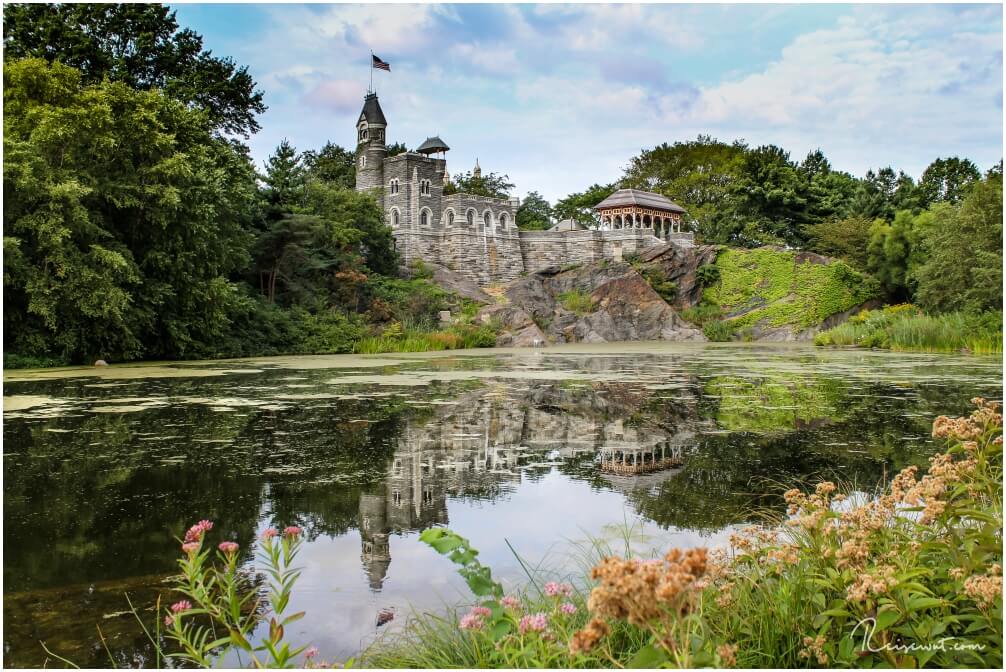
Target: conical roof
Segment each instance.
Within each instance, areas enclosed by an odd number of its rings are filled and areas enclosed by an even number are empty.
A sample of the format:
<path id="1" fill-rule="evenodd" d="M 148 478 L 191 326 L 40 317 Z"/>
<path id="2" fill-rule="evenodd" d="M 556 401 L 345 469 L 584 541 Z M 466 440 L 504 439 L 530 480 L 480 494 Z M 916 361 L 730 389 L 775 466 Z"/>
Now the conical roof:
<path id="1" fill-rule="evenodd" d="M 639 206 L 679 213 L 686 212 L 682 207 L 660 194 L 633 189 L 620 189 L 596 205 L 593 209 L 598 209 L 628 206 Z"/>
<path id="2" fill-rule="evenodd" d="M 379 103 L 376 93 L 368 93 L 365 98 L 363 109 L 360 118 L 362 120 L 366 120 L 368 124 L 372 124 L 387 125 L 387 122 Z"/>
<path id="3" fill-rule="evenodd" d="M 438 152 L 444 152 L 450 149 L 442 139 L 438 136 L 428 138 L 417 148 L 416 152 L 423 154 L 430 154 Z"/>

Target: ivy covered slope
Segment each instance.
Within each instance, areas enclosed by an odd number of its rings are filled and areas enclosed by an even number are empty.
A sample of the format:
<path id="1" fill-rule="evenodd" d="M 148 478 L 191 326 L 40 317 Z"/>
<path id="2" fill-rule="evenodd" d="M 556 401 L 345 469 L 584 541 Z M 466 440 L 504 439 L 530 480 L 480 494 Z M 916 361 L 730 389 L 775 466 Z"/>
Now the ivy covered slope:
<path id="1" fill-rule="evenodd" d="M 789 340 L 804 335 L 808 336 L 829 317 L 849 311 L 879 297 L 881 288 L 873 278 L 855 270 L 845 262 L 811 253 L 765 247 L 756 249 L 727 249 L 720 252 L 715 263 L 719 271 L 719 280 L 704 289 L 702 302 L 707 309 L 718 308 L 719 322 L 706 322 L 706 331 L 711 340 L 752 339 Z"/>

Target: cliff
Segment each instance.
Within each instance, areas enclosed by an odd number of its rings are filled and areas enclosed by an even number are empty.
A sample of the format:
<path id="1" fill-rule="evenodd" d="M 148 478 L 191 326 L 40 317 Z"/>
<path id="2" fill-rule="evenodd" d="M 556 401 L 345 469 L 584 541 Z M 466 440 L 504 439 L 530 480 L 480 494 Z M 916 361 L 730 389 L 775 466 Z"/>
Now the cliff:
<path id="1" fill-rule="evenodd" d="M 727 249 L 711 246 L 680 246 L 668 243 L 651 247 L 629 262 L 599 261 L 562 269 L 554 266 L 525 276 L 490 291 L 495 300 L 482 308 L 477 318 L 485 323 L 495 321 L 501 328 L 497 346 L 530 346 L 554 343 L 653 340 L 686 341 L 725 340 L 807 340 L 824 325 L 831 326 L 877 298 L 876 282 L 840 261 L 813 254 L 775 248 Z"/>

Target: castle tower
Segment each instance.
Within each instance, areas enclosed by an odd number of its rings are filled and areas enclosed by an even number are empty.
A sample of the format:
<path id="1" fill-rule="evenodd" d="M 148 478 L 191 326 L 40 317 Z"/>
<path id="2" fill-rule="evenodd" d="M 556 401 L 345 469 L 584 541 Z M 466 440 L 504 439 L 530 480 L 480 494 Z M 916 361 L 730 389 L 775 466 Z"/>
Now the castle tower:
<path id="1" fill-rule="evenodd" d="M 357 123 L 358 143 L 356 154 L 356 191 L 381 190 L 376 194 L 380 205 L 384 208 L 384 160 L 388 154 L 385 143 L 387 122 L 379 103 L 376 93 L 368 93 L 365 98 L 363 109 Z"/>

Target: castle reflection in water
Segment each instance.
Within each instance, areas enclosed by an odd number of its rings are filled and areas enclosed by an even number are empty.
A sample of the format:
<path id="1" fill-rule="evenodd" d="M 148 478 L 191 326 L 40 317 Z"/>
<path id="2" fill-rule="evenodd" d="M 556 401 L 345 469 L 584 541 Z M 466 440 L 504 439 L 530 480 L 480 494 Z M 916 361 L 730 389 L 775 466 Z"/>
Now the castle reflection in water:
<path id="1" fill-rule="evenodd" d="M 380 590 L 391 565 L 390 536 L 449 523 L 447 499 L 472 497 L 496 499 L 525 479 L 557 466 L 571 468 L 584 478 L 600 478 L 606 487 L 627 491 L 650 488 L 675 475 L 696 439 L 696 428 L 714 426 L 697 418 L 697 395 L 684 389 L 675 392 L 674 400 L 639 385 L 611 383 L 577 384 L 530 381 L 519 383 L 496 382 L 457 397 L 450 405 L 434 407 L 433 417 L 421 422 L 409 422 L 397 439 L 397 445 L 381 485 L 360 497 L 358 525 L 362 544 L 362 561 L 371 590 Z"/>

